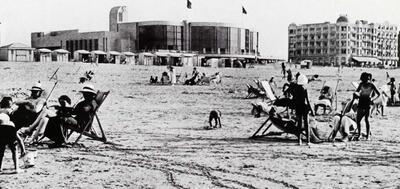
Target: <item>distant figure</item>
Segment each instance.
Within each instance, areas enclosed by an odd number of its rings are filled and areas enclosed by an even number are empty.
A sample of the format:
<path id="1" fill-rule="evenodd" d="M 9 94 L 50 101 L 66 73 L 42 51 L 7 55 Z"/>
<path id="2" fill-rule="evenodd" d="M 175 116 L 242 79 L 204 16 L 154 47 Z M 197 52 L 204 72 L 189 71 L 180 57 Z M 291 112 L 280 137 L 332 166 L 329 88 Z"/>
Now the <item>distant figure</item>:
<path id="1" fill-rule="evenodd" d="M 83 74 L 85 75 L 79 78 L 79 83 L 82 84 L 86 82 L 87 81 L 91 81 L 91 78 L 92 80 L 94 76 L 94 72 L 90 70 L 88 71 L 87 71 Z"/>
<path id="2" fill-rule="evenodd" d="M 354 98 L 359 98 L 358 108 L 357 113 L 357 120 L 356 118 L 358 133 L 357 139 L 356 137 L 355 140 L 359 140 L 359 138 L 361 135 L 361 121 L 363 117 L 365 119 L 366 129 L 366 136 L 367 140 L 369 139 L 370 131 L 370 126 L 368 118 L 369 118 L 370 114 L 370 105 L 373 103 L 371 102 L 375 100 L 380 97 L 380 93 L 375 86 L 375 85 L 370 82 L 372 75 L 368 73 L 364 72 L 363 72 L 360 77 L 361 82 L 358 87 L 355 93 L 354 94 Z M 375 93 L 373 100 L 372 98 L 371 100 L 373 93 Z"/>
<path id="3" fill-rule="evenodd" d="M 287 77 L 286 76 L 286 67 L 284 62 L 281 63 L 281 69 L 282 67 L 281 73 L 283 74 L 283 78 Z"/>
<path id="4" fill-rule="evenodd" d="M 388 72 L 386 72 L 386 80 L 389 80 L 390 77 Z"/>
<path id="5" fill-rule="evenodd" d="M 292 73 L 290 69 L 288 69 L 287 72 L 287 81 L 290 82 L 293 80 L 293 77 Z"/>
<path id="6" fill-rule="evenodd" d="M 391 94 L 390 98 L 389 103 L 393 105 L 395 103 L 394 96 L 396 93 L 395 79 L 393 76 L 391 79 L 390 77 L 390 82 L 387 83 L 388 86 L 389 84 L 390 90 L 390 96 Z"/>
<path id="7" fill-rule="evenodd" d="M 150 84 L 156 84 L 158 82 L 158 78 L 156 75 L 155 77 L 151 76 L 150 79 Z"/>
<path id="8" fill-rule="evenodd" d="M 176 76 L 176 74 L 174 69 L 171 65 L 169 68 L 169 75 L 171 82 L 171 83 L 173 87 L 176 83 L 176 79 L 177 81 Z"/>
<path id="9" fill-rule="evenodd" d="M 220 129 L 222 126 L 221 121 L 220 117 L 221 119 L 221 112 L 218 110 L 212 110 L 211 112 L 210 110 L 209 119 L 209 125 L 210 129 L 219 127 Z M 212 124 L 213 120 L 215 124 L 214 125 Z"/>

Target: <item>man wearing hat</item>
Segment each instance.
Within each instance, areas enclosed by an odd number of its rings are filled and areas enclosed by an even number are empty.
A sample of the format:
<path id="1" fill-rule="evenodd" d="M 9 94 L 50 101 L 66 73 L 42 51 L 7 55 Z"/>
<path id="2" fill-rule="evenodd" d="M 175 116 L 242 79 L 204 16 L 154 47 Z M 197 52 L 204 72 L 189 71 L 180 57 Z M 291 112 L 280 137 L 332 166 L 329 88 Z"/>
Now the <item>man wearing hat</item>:
<path id="1" fill-rule="evenodd" d="M 14 123 L 10 121 L 10 119 L 8 115 L 4 113 L 0 113 L 0 172 L 2 172 L 2 161 L 3 159 L 6 146 L 8 146 L 12 152 L 12 156 L 14 163 L 15 174 L 19 172 L 19 168 L 17 156 L 17 152 L 16 143 L 18 143 L 21 149 L 21 156 L 24 156 L 25 152 L 25 148 L 22 139 L 17 135 L 16 130 Z"/>
<path id="2" fill-rule="evenodd" d="M 15 104 L 18 105 L 18 109 L 14 112 L 11 118 L 11 119 L 15 124 L 17 130 L 18 130 L 23 127 L 27 127 L 28 126 L 34 122 L 36 118 L 43 108 L 45 104 L 45 99 L 41 97 L 44 90 L 43 90 L 40 82 L 38 82 L 30 88 L 31 94 L 31 96 L 24 100 L 20 101 L 16 101 Z"/>

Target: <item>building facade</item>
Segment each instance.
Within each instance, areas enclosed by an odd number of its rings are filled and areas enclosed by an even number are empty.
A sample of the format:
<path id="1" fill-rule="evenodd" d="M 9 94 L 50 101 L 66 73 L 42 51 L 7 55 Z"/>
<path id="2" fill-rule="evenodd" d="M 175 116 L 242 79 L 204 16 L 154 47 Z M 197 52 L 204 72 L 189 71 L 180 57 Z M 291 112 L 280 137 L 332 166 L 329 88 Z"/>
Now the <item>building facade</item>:
<path id="1" fill-rule="evenodd" d="M 109 31 L 89 32 L 82 33 L 77 30 L 54 31 L 46 34 L 42 32 L 35 32 L 31 34 L 31 45 L 35 48 L 46 48 L 51 50 L 58 49 L 65 49 L 72 52 L 79 50 L 88 50 L 86 51 L 100 50 L 106 52 L 112 51 L 123 52 L 154 52 L 160 50 L 168 50 L 178 52 L 184 51 L 207 55 L 211 54 L 236 55 L 246 55 L 254 58 L 258 54 L 258 39 L 259 35 L 256 31 L 224 23 L 208 22 L 189 22 L 185 21 L 179 22 L 158 21 L 130 22 L 126 21 L 127 15 L 127 8 L 123 6 L 111 8 L 109 18 Z M 72 53 L 70 58 L 74 58 Z"/>
<path id="2" fill-rule="evenodd" d="M 350 23 L 347 16 L 341 15 L 335 23 L 326 22 L 322 23 L 297 25 L 291 23 L 288 28 L 288 53 L 289 61 L 296 62 L 303 60 L 312 60 L 315 65 L 337 65 L 360 66 L 374 66 L 397 67 L 399 58 L 398 53 L 398 30 L 397 26 L 386 23 L 369 23 L 364 20 L 358 20 L 354 23 Z"/>

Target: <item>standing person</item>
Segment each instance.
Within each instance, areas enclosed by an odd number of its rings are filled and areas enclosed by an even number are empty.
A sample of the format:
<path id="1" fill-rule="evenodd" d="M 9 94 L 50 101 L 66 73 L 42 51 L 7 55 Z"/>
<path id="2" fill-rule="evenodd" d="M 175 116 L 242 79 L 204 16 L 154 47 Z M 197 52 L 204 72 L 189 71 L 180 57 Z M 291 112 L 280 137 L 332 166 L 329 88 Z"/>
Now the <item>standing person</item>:
<path id="1" fill-rule="evenodd" d="M 170 78 L 172 86 L 174 86 L 176 83 L 176 74 L 174 69 L 171 65 L 169 68 L 170 74 Z"/>
<path id="2" fill-rule="evenodd" d="M 6 146 L 8 146 L 10 149 L 12 153 L 12 157 L 14 164 L 14 169 L 15 169 L 14 173 L 19 173 L 19 167 L 17 155 L 18 151 L 17 150 L 16 143 L 18 143 L 21 149 L 21 156 L 25 156 L 25 149 L 24 145 L 22 141 L 19 137 L 16 132 L 17 131 L 15 127 L 13 122 L 11 122 L 9 116 L 4 113 L 0 113 L 0 172 L 2 172 L 2 161 L 3 159 Z"/>
<path id="3" fill-rule="evenodd" d="M 282 67 L 281 73 L 283 74 L 283 78 L 286 78 L 286 67 L 284 62 L 281 63 L 281 69 Z"/>
<path id="4" fill-rule="evenodd" d="M 389 84 L 390 90 L 390 94 L 391 96 L 389 102 L 390 104 L 394 105 L 395 101 L 394 96 L 396 93 L 395 78 L 391 77 L 393 78 L 390 78 L 390 82 L 387 83 L 388 86 Z"/>
<path id="5" fill-rule="evenodd" d="M 386 72 L 386 80 L 389 80 L 390 77 L 388 72 Z"/>
<path id="6" fill-rule="evenodd" d="M 288 69 L 287 72 L 287 81 L 290 82 L 293 80 L 293 77 L 292 73 L 290 69 Z"/>
<path id="7" fill-rule="evenodd" d="M 400 101 L 400 81 L 399 84 L 397 92 L 398 94 L 398 98 Z"/>
<path id="8" fill-rule="evenodd" d="M 309 146 L 310 142 L 310 136 L 308 118 L 309 111 L 311 110 L 311 106 L 308 98 L 308 94 L 307 90 L 305 86 L 308 82 L 308 80 L 306 76 L 302 74 L 300 74 L 297 81 L 297 85 L 294 86 L 293 91 L 293 100 L 295 108 L 296 115 L 298 123 L 298 127 L 301 131 L 303 127 L 303 121 L 304 123 L 304 129 L 306 130 L 307 138 L 307 143 Z M 301 138 L 299 135 L 299 143 L 301 143 Z"/>
<path id="9" fill-rule="evenodd" d="M 380 94 L 380 93 L 377 89 L 374 84 L 370 82 L 371 76 L 371 74 L 364 72 L 363 72 L 360 77 L 361 82 L 358 87 L 354 95 L 355 98 L 359 98 L 356 120 L 358 132 L 358 137 L 354 139 L 358 140 L 361 135 L 361 122 L 362 118 L 364 118 L 366 126 L 366 137 L 367 141 L 369 139 L 370 131 L 370 126 L 368 118 L 369 118 L 370 110 L 370 106 L 375 99 L 379 98 Z M 373 100 L 372 96 L 374 96 Z"/>

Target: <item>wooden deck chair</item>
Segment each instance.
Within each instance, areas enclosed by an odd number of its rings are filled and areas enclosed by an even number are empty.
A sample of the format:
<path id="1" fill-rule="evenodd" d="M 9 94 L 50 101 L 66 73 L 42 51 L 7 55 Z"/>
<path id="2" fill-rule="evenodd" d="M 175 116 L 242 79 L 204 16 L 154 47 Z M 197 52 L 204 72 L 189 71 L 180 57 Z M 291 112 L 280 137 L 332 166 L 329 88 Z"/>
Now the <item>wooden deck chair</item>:
<path id="1" fill-rule="evenodd" d="M 267 119 L 256 131 L 250 138 L 251 139 L 252 139 L 269 136 L 278 135 L 285 133 L 292 134 L 299 138 L 301 137 L 301 134 L 305 135 L 305 132 L 297 127 L 297 126 L 296 122 L 292 119 L 288 119 L 277 116 L 279 114 L 275 114 L 275 110 L 273 109 L 272 108 Z M 283 132 L 266 132 L 272 127 L 270 126 L 274 126 L 277 128 Z"/>
<path id="2" fill-rule="evenodd" d="M 94 110 L 89 122 L 84 126 L 79 126 L 81 127 L 75 128 L 76 127 L 65 126 L 70 132 L 66 137 L 67 141 L 74 131 L 75 132 L 79 133 L 79 137 L 75 140 L 74 144 L 75 144 L 79 141 L 82 136 L 83 135 L 91 138 L 95 140 L 98 140 L 103 142 L 107 142 L 107 140 L 103 129 L 99 118 L 97 114 L 98 109 L 99 109 L 104 101 L 107 97 L 109 95 L 110 91 L 104 92 L 98 91 L 96 95 L 95 100 L 96 101 L 98 105 L 96 109 Z M 93 127 L 93 123 L 95 117 L 98 124 L 98 128 L 97 130 Z M 97 134 L 100 130 L 101 135 Z M 77 128 L 82 128 L 84 128 L 82 130 Z"/>

